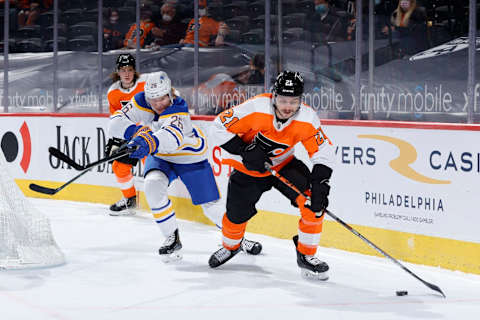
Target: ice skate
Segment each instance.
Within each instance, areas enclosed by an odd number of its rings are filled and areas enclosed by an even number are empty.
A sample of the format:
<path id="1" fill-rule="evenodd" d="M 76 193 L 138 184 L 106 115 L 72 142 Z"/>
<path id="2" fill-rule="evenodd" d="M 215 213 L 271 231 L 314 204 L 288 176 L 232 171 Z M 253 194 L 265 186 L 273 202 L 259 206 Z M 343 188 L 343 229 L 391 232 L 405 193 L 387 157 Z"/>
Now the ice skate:
<path id="1" fill-rule="evenodd" d="M 183 256 L 180 251 L 182 247 L 179 237 L 179 233 L 177 228 L 174 233 L 167 237 L 167 238 L 163 244 L 159 249 L 159 253 L 161 257 L 163 262 L 167 263 L 175 261 L 181 260 Z"/>
<path id="2" fill-rule="evenodd" d="M 233 250 L 226 249 L 223 245 L 220 249 L 213 253 L 208 262 L 211 268 L 215 268 L 223 264 L 235 256 L 240 250 L 240 248 Z"/>
<path id="3" fill-rule="evenodd" d="M 135 215 L 135 210 L 134 210 L 137 206 L 136 196 L 132 196 L 134 197 L 120 199 L 119 201 L 110 206 L 110 211 L 109 215 L 112 216 L 120 216 Z"/>
<path id="4" fill-rule="evenodd" d="M 240 249 L 248 254 L 253 255 L 258 255 L 262 251 L 262 247 L 261 243 L 254 241 L 249 240 L 245 238 L 243 238 L 241 244 Z"/>
<path id="5" fill-rule="evenodd" d="M 300 268 L 302 277 L 309 279 L 326 281 L 329 278 L 328 273 L 329 267 L 327 263 L 320 260 L 313 255 L 311 256 L 300 253 L 297 248 L 298 242 L 298 235 L 294 235 L 293 240 L 296 248 L 297 258 L 297 264 Z"/>

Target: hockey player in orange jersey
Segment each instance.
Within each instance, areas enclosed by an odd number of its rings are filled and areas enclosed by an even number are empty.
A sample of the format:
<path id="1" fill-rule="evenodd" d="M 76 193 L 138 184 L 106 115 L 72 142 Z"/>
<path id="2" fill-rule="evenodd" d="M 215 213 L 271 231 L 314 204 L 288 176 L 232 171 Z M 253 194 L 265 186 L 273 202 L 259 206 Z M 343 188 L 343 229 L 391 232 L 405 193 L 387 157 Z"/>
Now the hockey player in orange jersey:
<path id="1" fill-rule="evenodd" d="M 116 64 L 116 71 L 111 75 L 114 82 L 109 89 L 107 95 L 111 116 L 116 110 L 121 110 L 124 105 L 127 104 L 134 95 L 144 90 L 145 79 L 136 72 L 135 67 L 135 58 L 130 54 L 121 54 L 117 57 Z M 112 168 L 123 195 L 122 199 L 110 206 L 110 215 L 114 216 L 123 215 L 130 215 L 135 213 L 131 209 L 135 208 L 137 204 L 136 193 L 132 171 L 132 167 L 136 165 L 138 160 L 126 156 L 113 162 Z M 105 151 L 107 157 L 111 152 L 126 142 L 112 137 L 108 142 Z"/>
<path id="2" fill-rule="evenodd" d="M 235 168 L 229 179 L 227 198 L 227 209 L 223 219 L 223 247 L 213 253 L 209 260 L 210 267 L 214 268 L 223 264 L 237 254 L 244 235 L 247 223 L 257 212 L 255 206 L 263 193 L 274 187 L 291 200 L 292 204 L 299 208 L 301 216 L 298 228 L 298 235 L 293 237 L 297 255 L 297 263 L 304 276 L 322 280 L 328 279 L 328 265 L 315 256 L 321 233 L 325 210 L 328 206 L 329 180 L 332 173 L 333 147 L 321 128 L 319 119 L 315 111 L 301 102 L 304 85 L 303 79 L 298 72 L 284 71 L 277 76 L 272 94 L 261 94 L 219 114 L 214 121 L 216 136 L 221 140 L 221 147 L 230 154 L 230 158 L 225 158 L 221 161 Z M 305 203 L 305 198 L 299 196 L 266 170 L 266 163 L 293 183 L 301 192 L 311 192 L 311 203 Z M 294 156 L 294 145 L 299 142 L 303 143 L 313 165 L 312 173 L 305 164 Z"/>

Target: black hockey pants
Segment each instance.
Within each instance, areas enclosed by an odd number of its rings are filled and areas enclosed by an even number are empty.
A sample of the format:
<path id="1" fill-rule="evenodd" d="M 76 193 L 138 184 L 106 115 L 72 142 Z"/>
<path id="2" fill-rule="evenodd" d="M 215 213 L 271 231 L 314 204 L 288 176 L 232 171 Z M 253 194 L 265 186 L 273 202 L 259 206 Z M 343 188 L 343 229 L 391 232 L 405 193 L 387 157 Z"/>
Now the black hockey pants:
<path id="1" fill-rule="evenodd" d="M 252 218 L 257 212 L 255 205 L 259 200 L 262 194 L 274 187 L 294 203 L 297 196 L 297 194 L 285 185 L 274 176 L 262 177 L 255 177 L 248 175 L 234 169 L 229 179 L 227 197 L 227 216 L 230 221 L 236 224 L 240 224 L 245 222 Z M 284 167 L 278 172 L 290 181 L 302 192 L 310 188 L 310 172 L 307 166 L 300 160 L 294 158 Z"/>

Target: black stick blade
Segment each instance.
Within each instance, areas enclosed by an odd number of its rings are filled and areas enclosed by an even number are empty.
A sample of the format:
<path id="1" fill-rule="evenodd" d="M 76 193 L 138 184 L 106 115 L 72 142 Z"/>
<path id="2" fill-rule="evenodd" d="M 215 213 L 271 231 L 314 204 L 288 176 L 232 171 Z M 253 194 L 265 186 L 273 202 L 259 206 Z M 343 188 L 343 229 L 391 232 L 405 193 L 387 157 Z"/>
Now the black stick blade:
<path id="1" fill-rule="evenodd" d="M 57 193 L 58 191 L 57 189 L 53 189 L 51 188 L 45 187 L 32 183 L 29 186 L 30 189 L 37 192 L 44 194 L 53 195 Z"/>
<path id="2" fill-rule="evenodd" d="M 442 290 L 437 286 L 431 283 L 426 282 L 425 280 L 424 283 L 427 286 L 431 289 L 438 292 L 445 298 L 446 298 L 446 297 Z"/>
<path id="3" fill-rule="evenodd" d="M 80 165 L 68 156 L 56 148 L 52 147 L 49 147 L 48 152 L 53 156 L 64 162 L 68 165 L 72 167 L 76 170 L 84 170 L 85 168 L 84 166 Z"/>

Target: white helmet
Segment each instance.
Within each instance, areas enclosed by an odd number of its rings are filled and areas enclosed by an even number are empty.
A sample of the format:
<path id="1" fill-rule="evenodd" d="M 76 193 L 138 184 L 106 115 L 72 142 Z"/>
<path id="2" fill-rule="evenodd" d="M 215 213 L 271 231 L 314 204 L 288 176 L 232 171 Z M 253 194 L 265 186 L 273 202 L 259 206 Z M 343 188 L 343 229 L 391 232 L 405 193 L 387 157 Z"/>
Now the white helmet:
<path id="1" fill-rule="evenodd" d="M 162 71 L 159 72 L 156 72 L 148 74 L 147 77 L 144 88 L 145 96 L 148 99 L 154 99 L 162 97 L 168 94 L 173 104 L 172 94 L 171 93 L 172 89 L 171 85 L 171 81 L 166 73 Z"/>

